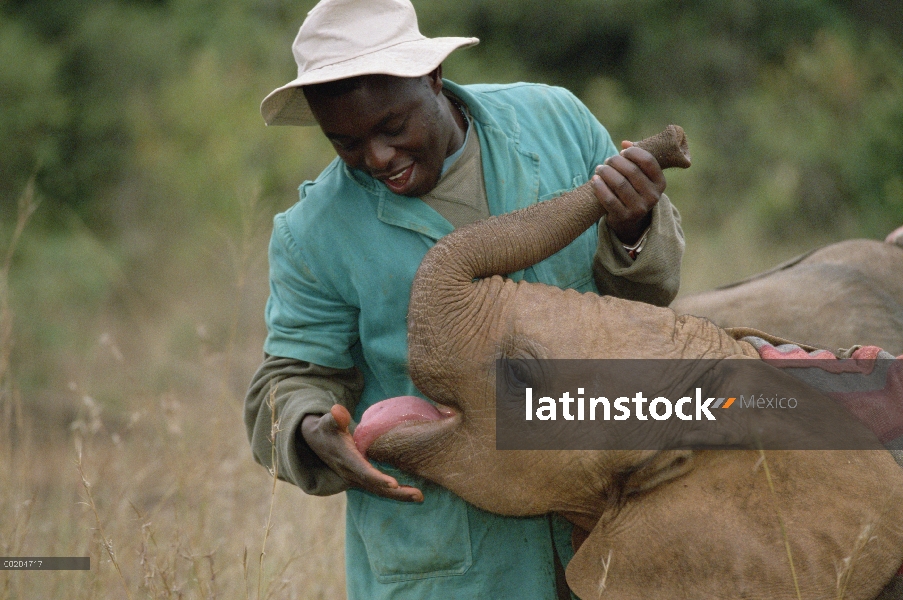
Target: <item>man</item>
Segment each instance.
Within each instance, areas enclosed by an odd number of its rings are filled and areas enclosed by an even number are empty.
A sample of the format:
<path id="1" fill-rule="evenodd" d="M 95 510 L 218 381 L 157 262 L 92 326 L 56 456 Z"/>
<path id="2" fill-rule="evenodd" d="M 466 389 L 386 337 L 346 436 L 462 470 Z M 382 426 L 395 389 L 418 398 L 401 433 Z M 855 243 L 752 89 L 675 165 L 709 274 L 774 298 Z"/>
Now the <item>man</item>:
<path id="1" fill-rule="evenodd" d="M 268 95 L 260 107 L 268 125 L 319 125 L 339 155 L 315 181 L 300 186 L 301 202 L 276 217 L 270 246 L 271 292 L 266 311 L 268 330 L 264 359 L 247 395 L 245 417 L 255 459 L 269 466 L 271 418 L 267 400 L 272 391 L 280 426 L 275 442 L 280 476 L 312 494 L 327 495 L 347 490 L 346 565 L 349 598 L 567 598 L 560 571 L 573 554 L 569 525 L 558 517 L 507 518 L 482 512 L 446 490 L 381 464 L 377 469 L 359 454 L 348 430 L 367 406 L 388 397 L 417 393 L 406 371 L 406 316 L 411 282 L 424 253 L 440 238 L 457 227 L 561 194 L 593 177 L 595 193 L 609 215 L 557 255 L 510 277 L 667 304 L 677 292 L 683 241 L 678 214 L 664 195 L 665 179 L 652 156 L 626 142 L 620 155 L 603 127 L 575 97 L 564 90 L 537 85 L 459 86 L 441 78 L 441 62 L 455 49 L 476 44 L 475 38 L 424 38 L 409 0 L 323 0 L 309 13 L 293 45 L 299 77 Z"/>

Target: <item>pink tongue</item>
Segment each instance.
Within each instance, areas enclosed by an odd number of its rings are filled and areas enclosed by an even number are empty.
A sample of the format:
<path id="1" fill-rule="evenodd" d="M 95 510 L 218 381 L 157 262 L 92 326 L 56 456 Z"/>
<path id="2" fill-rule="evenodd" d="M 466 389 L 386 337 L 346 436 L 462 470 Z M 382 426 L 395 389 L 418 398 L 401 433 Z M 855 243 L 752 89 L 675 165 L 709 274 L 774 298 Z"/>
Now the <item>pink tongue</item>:
<path id="1" fill-rule="evenodd" d="M 400 396 L 381 401 L 368 408 L 363 414 L 360 422 L 356 428 L 353 437 L 358 450 L 365 455 L 367 450 L 374 440 L 401 423 L 408 421 L 429 421 L 442 419 L 443 415 L 432 405 L 419 397 L 411 396 Z"/>

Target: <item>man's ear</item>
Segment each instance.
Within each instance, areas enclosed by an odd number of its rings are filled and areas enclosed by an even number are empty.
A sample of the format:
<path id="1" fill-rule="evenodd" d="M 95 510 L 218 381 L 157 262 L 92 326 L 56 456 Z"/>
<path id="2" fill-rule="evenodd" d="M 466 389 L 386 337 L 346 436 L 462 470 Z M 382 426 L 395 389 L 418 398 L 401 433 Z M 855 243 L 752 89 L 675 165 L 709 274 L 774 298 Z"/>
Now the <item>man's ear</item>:
<path id="1" fill-rule="evenodd" d="M 439 66 L 427 75 L 428 80 L 430 86 L 434 93 L 438 95 L 442 91 L 443 87 L 442 78 L 442 68 L 441 63 Z"/>

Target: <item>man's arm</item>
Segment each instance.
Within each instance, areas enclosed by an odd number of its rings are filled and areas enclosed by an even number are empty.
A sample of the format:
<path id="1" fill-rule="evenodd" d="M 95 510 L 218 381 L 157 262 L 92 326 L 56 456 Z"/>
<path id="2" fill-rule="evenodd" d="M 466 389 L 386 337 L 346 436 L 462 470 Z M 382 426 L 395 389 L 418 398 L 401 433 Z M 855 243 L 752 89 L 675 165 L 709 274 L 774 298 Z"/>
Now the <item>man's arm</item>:
<path id="1" fill-rule="evenodd" d="M 351 416 L 359 400 L 364 381 L 356 368 L 342 369 L 331 368 L 289 358 L 266 356 L 253 379 L 245 400 L 245 423 L 255 461 L 271 469 L 274 446 L 279 477 L 314 495 L 331 495 L 355 486 L 382 496 L 404 501 L 423 501 L 422 493 L 415 488 L 399 485 L 395 479 L 375 469 L 358 451 L 351 436 Z M 277 421 L 275 440 L 271 406 L 275 409 Z"/>
<path id="2" fill-rule="evenodd" d="M 630 257 L 623 244 L 607 226 L 605 216 L 600 224 L 598 245 L 593 262 L 593 274 L 600 293 L 666 307 L 676 296 L 679 289 L 681 261 L 685 244 L 680 214 L 665 194 L 651 211 L 652 219 L 646 239 L 641 250 L 635 259 Z"/>
<path id="3" fill-rule="evenodd" d="M 679 214 L 664 194 L 666 182 L 661 169 L 652 155 L 628 142 L 624 142 L 622 152 L 605 160 L 597 169 L 592 181 L 595 194 L 607 211 L 600 224 L 598 245 L 593 264 L 594 277 L 600 293 L 667 307 L 677 294 L 680 280 L 680 267 L 684 246 L 684 241 Z M 640 245 L 643 249 L 630 253 L 624 246 L 628 244 L 634 246 Z"/>
<path id="4" fill-rule="evenodd" d="M 278 420 L 278 432 L 276 436 L 275 447 L 280 479 L 291 482 L 312 495 L 331 495 L 345 490 L 349 485 L 328 467 L 305 442 L 302 436 L 301 425 L 306 416 L 319 416 L 330 412 L 334 404 L 344 406 L 351 414 L 355 410 L 363 385 L 362 377 L 356 368 L 340 369 L 326 367 L 293 359 L 266 355 L 253 378 L 246 396 L 244 408 L 244 420 L 254 459 L 268 468 L 272 468 L 272 417 L 270 397 Z"/>
<path id="5" fill-rule="evenodd" d="M 658 163 L 652 155 L 629 142 L 623 142 L 619 153 L 607 130 L 581 101 L 565 90 L 564 94 L 572 103 L 571 118 L 579 118 L 584 128 L 583 148 L 586 167 L 591 176 L 594 193 L 608 214 L 600 221 L 597 249 L 593 262 L 594 278 L 600 293 L 665 306 L 677 295 L 680 279 L 680 266 L 684 248 L 684 240 L 679 213 L 664 194 L 666 180 Z M 631 257 L 623 245 L 632 246 L 642 240 L 642 250 Z"/>

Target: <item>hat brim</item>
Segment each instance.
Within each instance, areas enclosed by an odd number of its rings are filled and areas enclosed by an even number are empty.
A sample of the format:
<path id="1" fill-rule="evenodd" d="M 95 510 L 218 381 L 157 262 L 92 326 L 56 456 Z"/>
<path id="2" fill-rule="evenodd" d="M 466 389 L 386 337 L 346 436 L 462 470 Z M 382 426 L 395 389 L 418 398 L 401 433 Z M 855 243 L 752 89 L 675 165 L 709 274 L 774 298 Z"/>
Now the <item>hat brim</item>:
<path id="1" fill-rule="evenodd" d="M 294 80 L 270 93 L 261 103 L 261 113 L 267 125 L 284 125 L 307 126 L 317 124 L 301 89 L 302 86 L 339 80 L 364 75 L 381 74 L 402 77 L 417 77 L 428 74 L 441 64 L 450 53 L 459 48 L 473 46 L 480 42 L 477 38 L 441 37 L 422 39 L 400 43 L 365 55 L 306 72 Z"/>

